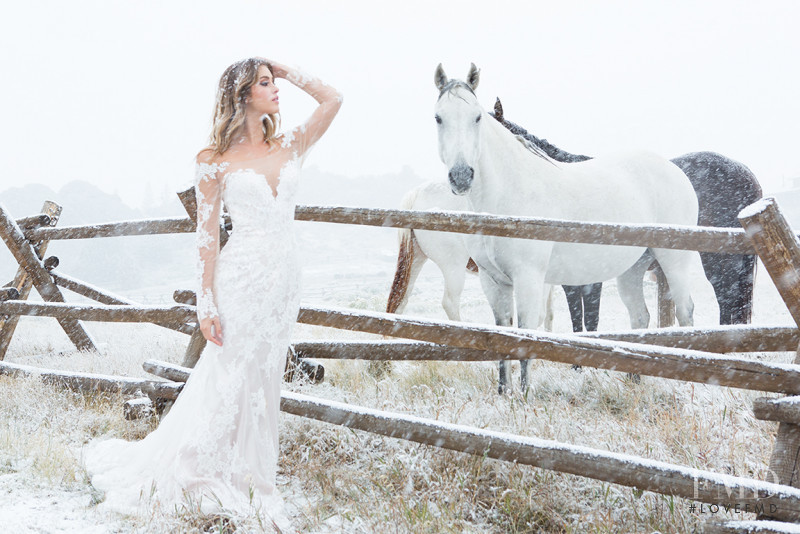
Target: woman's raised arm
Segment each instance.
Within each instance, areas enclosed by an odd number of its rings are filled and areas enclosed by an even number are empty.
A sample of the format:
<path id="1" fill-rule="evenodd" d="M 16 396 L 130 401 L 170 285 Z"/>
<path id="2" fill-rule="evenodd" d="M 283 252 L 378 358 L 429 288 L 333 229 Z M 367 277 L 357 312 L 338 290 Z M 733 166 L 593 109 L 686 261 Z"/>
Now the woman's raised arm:
<path id="1" fill-rule="evenodd" d="M 318 79 L 301 71 L 269 60 L 273 75 L 277 78 L 284 78 L 313 97 L 319 104 L 310 117 L 304 124 L 295 128 L 286 134 L 282 146 L 288 146 L 294 149 L 299 156 L 303 155 L 327 130 L 340 108 L 343 100 L 341 93 Z"/>

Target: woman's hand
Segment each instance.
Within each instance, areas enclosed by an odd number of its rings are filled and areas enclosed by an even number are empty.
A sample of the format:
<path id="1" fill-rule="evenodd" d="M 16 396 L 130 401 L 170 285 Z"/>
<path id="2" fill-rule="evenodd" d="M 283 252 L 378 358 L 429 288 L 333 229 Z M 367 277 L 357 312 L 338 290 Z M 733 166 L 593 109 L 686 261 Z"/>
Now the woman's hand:
<path id="1" fill-rule="evenodd" d="M 291 68 L 287 66 L 277 62 L 267 59 L 266 60 L 271 68 L 273 76 L 276 78 L 286 78 Z"/>
<path id="2" fill-rule="evenodd" d="M 220 320 L 218 316 L 208 317 L 200 320 L 200 329 L 205 339 L 219 346 L 222 346 L 222 332 Z"/>

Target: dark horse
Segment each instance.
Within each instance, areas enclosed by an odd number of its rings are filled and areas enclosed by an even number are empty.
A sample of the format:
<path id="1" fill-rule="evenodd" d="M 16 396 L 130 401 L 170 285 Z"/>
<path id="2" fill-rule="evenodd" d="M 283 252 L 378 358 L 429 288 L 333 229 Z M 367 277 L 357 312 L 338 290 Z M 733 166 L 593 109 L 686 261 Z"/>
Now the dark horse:
<path id="1" fill-rule="evenodd" d="M 702 226 L 721 227 L 739 227 L 737 216 L 742 209 L 762 197 L 762 190 L 754 174 L 743 164 L 714 152 L 693 152 L 670 160 L 687 175 L 697 195 L 699 206 L 698 224 Z M 721 325 L 750 323 L 751 319 L 756 256 L 732 254 L 701 252 L 700 256 L 706 277 L 712 285 L 719 305 Z M 567 296 L 574 331 L 596 331 L 599 318 L 599 307 L 602 283 L 581 286 L 562 286 Z M 577 162 L 592 158 L 588 156 L 571 154 L 531 134 L 518 125 L 505 119 L 501 103 L 498 98 L 492 116 L 512 132 L 523 137 L 543 150 L 553 159 L 563 162 Z"/>

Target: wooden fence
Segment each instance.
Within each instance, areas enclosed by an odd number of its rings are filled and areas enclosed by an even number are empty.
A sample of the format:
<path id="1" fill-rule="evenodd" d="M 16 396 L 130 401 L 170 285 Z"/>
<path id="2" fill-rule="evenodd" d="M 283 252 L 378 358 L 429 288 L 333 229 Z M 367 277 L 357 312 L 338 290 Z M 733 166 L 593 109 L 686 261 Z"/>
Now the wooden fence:
<path id="1" fill-rule="evenodd" d="M 721 475 L 590 448 L 490 432 L 284 393 L 281 408 L 289 413 L 426 444 L 523 463 L 717 505 L 737 503 L 764 517 L 800 523 L 800 494 L 796 458 L 800 458 L 800 359 L 791 364 L 768 363 L 723 354 L 757 351 L 796 351 L 800 338 L 798 328 L 737 326 L 708 329 L 679 329 L 575 334 L 557 334 L 444 321 L 432 321 L 387 314 L 303 307 L 298 322 L 417 340 L 413 342 L 378 342 L 300 343 L 293 349 L 301 357 L 353 359 L 472 361 L 533 358 L 702 383 L 793 395 L 776 399 L 758 399 L 753 408 L 757 418 L 781 422 L 769 470 L 776 478 L 770 482 Z M 0 373 L 14 376 L 38 374 L 49 381 L 80 389 L 128 391 L 137 388 L 157 400 L 175 399 L 205 343 L 196 327 L 193 293 L 176 290 L 176 306 L 144 306 L 53 270 L 59 261 L 44 254 L 50 240 L 191 232 L 195 230 L 193 194 L 188 190 L 179 195 L 190 217 L 56 228 L 60 208 L 46 202 L 42 215 L 16 220 L 0 205 L 0 235 L 20 265 L 16 278 L 0 294 L 0 360 L 4 357 L 19 315 L 54 316 L 78 348 L 92 350 L 95 346 L 80 321 L 149 322 L 191 335 L 183 368 L 157 361 L 145 364 L 146 371 L 167 378 L 167 382 L 44 370 L 0 362 Z M 413 228 L 533 239 L 644 246 L 730 253 L 758 253 L 796 322 L 800 326 L 800 244 L 770 198 L 752 205 L 739 216 L 745 230 L 690 227 L 593 223 L 448 212 L 432 212 L 330 207 L 297 207 L 296 219 L 339 223 Z M 765 532 L 792 531 L 788 523 L 758 521 L 707 526 L 706 532 L 748 531 L 754 523 Z M 101 304 L 65 304 L 59 286 L 81 294 Z M 32 286 L 38 288 L 43 304 L 24 301 Z M 223 245 L 227 238 L 230 223 L 219 225 Z"/>

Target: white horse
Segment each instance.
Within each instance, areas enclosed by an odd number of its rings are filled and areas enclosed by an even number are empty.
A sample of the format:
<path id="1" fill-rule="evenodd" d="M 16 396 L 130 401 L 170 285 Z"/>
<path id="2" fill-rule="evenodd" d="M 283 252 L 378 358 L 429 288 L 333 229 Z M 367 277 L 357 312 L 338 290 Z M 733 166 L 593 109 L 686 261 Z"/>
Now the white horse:
<path id="1" fill-rule="evenodd" d="M 529 216 L 586 221 L 696 225 L 698 210 L 697 197 L 686 175 L 668 160 L 647 152 L 631 152 L 611 157 L 600 157 L 582 162 L 566 164 L 556 162 L 512 134 L 482 109 L 474 93 L 479 81 L 479 72 L 473 63 L 466 81 L 448 80 L 440 64 L 436 70 L 435 83 L 439 93 L 435 108 L 440 158 L 449 170 L 449 183 L 453 194 L 466 196 L 471 211 L 518 216 Z M 629 313 L 632 327 L 638 327 L 649 318 L 642 289 L 644 247 L 593 245 L 471 235 L 466 237 L 471 256 L 478 266 L 482 288 L 492 308 L 497 325 L 511 326 L 516 300 L 517 323 L 520 328 L 534 328 L 538 325 L 545 284 L 583 285 L 617 278 L 619 293 Z M 690 293 L 690 274 L 697 252 L 649 248 L 667 278 L 680 326 L 692 325 L 694 305 Z M 506 364 L 500 361 L 499 390 L 506 389 Z M 523 362 L 521 379 L 523 391 L 527 386 L 527 365 Z"/>
<path id="2" fill-rule="evenodd" d="M 450 320 L 460 321 L 460 303 L 467 272 L 477 273 L 477 267 L 470 258 L 462 234 L 402 228 L 398 230 L 398 242 L 399 246 L 396 270 L 387 302 L 386 312 L 401 314 L 406 307 L 415 283 L 425 263 L 430 259 L 435 263 L 444 276 L 445 284 L 442 305 Z M 401 203 L 401 209 L 422 211 L 441 210 L 466 211 L 468 208 L 466 198 L 453 195 L 445 183 L 430 182 L 414 188 L 405 195 Z M 377 376 L 386 372 L 390 367 L 390 362 L 370 362 L 370 373 Z"/>
<path id="3" fill-rule="evenodd" d="M 444 289 L 442 305 L 449 320 L 460 321 L 460 303 L 467 274 L 477 275 L 478 267 L 471 259 L 464 236 L 458 233 L 401 228 L 398 232 L 399 247 L 397 265 L 386 309 L 387 313 L 403 313 L 417 278 L 429 258 L 440 270 L 444 278 Z M 421 211 L 443 210 L 454 211 L 469 211 L 467 197 L 453 195 L 448 184 L 441 182 L 429 182 L 414 188 L 405 195 L 401 204 L 401 209 Z M 548 331 L 552 330 L 553 315 L 551 298 L 552 292 L 545 302 L 543 326 Z"/>
<path id="4" fill-rule="evenodd" d="M 398 231 L 399 249 L 397 267 L 387 306 L 387 313 L 402 313 L 406 306 L 415 282 L 425 262 L 430 259 L 438 266 L 444 276 L 445 287 L 442 305 L 449 319 L 460 321 L 460 299 L 464 286 L 467 272 L 477 273 L 478 268 L 470 258 L 463 235 L 455 233 L 418 230 L 403 228 Z M 468 205 L 465 197 L 453 195 L 446 183 L 430 182 L 414 188 L 402 200 L 401 209 L 425 211 L 434 210 L 467 211 Z"/>

